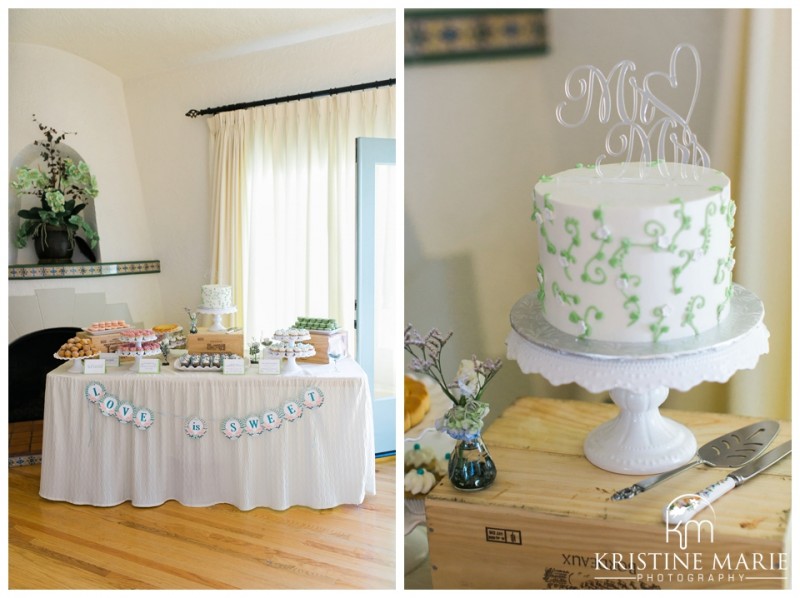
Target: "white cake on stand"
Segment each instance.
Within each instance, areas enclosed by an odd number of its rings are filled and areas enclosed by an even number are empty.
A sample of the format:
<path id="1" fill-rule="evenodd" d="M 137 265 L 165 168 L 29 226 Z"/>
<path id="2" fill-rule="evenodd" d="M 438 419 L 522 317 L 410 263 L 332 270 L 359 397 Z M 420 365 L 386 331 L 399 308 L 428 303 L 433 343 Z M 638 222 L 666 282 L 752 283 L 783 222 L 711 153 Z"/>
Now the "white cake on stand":
<path id="1" fill-rule="evenodd" d="M 232 288 L 226 285 L 210 284 L 201 286 L 201 298 L 202 304 L 196 308 L 196 311 L 203 314 L 212 315 L 214 318 L 214 323 L 208 328 L 209 332 L 224 332 L 228 330 L 222 323 L 222 316 L 229 314 L 236 313 L 237 309 L 232 302 Z"/>

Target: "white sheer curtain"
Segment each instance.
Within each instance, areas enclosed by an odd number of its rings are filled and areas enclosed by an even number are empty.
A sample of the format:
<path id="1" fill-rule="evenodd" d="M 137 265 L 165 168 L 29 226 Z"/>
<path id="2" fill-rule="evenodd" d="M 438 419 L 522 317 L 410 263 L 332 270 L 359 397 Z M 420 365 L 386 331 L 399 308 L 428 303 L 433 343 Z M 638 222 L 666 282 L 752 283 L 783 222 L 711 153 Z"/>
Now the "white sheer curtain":
<path id="1" fill-rule="evenodd" d="M 789 126 L 791 117 L 791 10 L 727 10 L 722 69 L 719 75 L 719 103 L 711 148 L 712 164 L 731 176 L 733 197 L 737 205 L 734 243 L 737 247 L 734 280 L 759 295 L 765 306 L 765 322 L 770 332 L 770 353 L 762 357 L 754 370 L 737 372 L 729 384 L 728 408 L 733 413 L 790 419 L 791 413 L 791 137 Z"/>
<path id="2" fill-rule="evenodd" d="M 220 120 L 220 125 L 238 129 L 245 141 L 243 164 L 245 183 L 239 198 L 244 221 L 240 237 L 243 294 L 239 307 L 243 311 L 246 338 L 268 336 L 277 328 L 290 326 L 297 316 L 333 317 L 344 327 L 351 328 L 354 317 L 355 281 L 355 139 L 360 136 L 395 137 L 395 90 L 393 86 L 260 107 L 238 112 L 236 117 Z"/>

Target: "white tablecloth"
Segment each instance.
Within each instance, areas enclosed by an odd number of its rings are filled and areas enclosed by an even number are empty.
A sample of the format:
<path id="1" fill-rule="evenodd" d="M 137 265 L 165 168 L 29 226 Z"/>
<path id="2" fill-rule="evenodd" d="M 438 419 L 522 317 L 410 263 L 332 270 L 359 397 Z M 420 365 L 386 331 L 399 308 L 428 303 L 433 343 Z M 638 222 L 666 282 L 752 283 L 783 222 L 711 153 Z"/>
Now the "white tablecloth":
<path id="1" fill-rule="evenodd" d="M 149 507 L 174 499 L 187 506 L 206 506 L 226 502 L 246 511 L 261 506 L 282 510 L 297 504 L 319 509 L 345 504 L 360 504 L 367 494 L 375 494 L 375 467 L 372 407 L 366 374 L 352 359 L 340 360 L 337 374 L 330 365 L 302 365 L 307 375 L 259 375 L 253 365 L 246 375 L 224 375 L 218 372 L 180 372 L 163 365 L 161 374 L 137 374 L 123 368 L 110 368 L 106 375 L 67 374 L 67 363 L 47 375 L 40 495 L 46 499 L 109 507 L 130 500 L 134 506 Z M 284 403 L 292 400 L 301 403 L 304 390 L 313 386 L 323 391 L 325 401 L 314 409 L 304 409 L 299 419 L 285 422 L 277 429 L 231 439 L 222 432 L 223 423 L 231 417 L 242 419 L 271 410 L 281 413 Z M 105 414 L 85 396 L 88 383 L 95 381 L 103 385 L 107 392 L 136 407 L 149 409 L 155 418 L 151 427 L 143 430 Z M 188 419 L 200 417 L 209 429 L 202 438 L 191 438 L 185 430 Z"/>

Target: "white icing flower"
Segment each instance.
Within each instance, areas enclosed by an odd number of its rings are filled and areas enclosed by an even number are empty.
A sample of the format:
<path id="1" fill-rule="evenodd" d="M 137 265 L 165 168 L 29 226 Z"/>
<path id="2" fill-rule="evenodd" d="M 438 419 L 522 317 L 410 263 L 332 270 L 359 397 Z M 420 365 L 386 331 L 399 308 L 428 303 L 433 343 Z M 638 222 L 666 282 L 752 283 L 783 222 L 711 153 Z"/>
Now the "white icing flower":
<path id="1" fill-rule="evenodd" d="M 544 208 L 543 212 L 546 220 L 552 223 L 554 220 L 554 214 L 552 210 L 548 208 Z"/>
<path id="2" fill-rule="evenodd" d="M 414 495 L 421 494 L 427 494 L 432 489 L 436 482 L 435 476 L 430 472 L 424 469 L 421 468 L 409 471 L 404 478 L 404 490 Z"/>
<path id="3" fill-rule="evenodd" d="M 664 317 L 668 317 L 672 314 L 672 310 L 670 306 L 669 305 L 665 305 L 661 307 L 661 313 Z"/>
<path id="4" fill-rule="evenodd" d="M 563 255 L 559 255 L 559 262 L 562 267 L 565 267 L 569 266 L 569 262 L 567 258 Z"/>
<path id="5" fill-rule="evenodd" d="M 588 327 L 585 321 L 584 320 L 580 320 L 581 332 L 582 334 L 586 334 L 588 331 Z"/>
<path id="6" fill-rule="evenodd" d="M 608 239 L 611 235 L 611 231 L 609 230 L 607 226 L 603 225 L 598 228 L 595 232 L 595 236 L 600 239 L 604 240 Z"/>
<path id="7" fill-rule="evenodd" d="M 560 305 L 565 305 L 566 303 L 562 294 L 561 293 L 557 293 L 556 295 L 557 301 L 558 301 Z"/>
<path id="8" fill-rule="evenodd" d="M 541 225 L 542 225 L 544 221 L 541 212 L 537 211 L 535 215 L 535 219 L 538 224 Z"/>
<path id="9" fill-rule="evenodd" d="M 539 271 L 537 271 L 537 278 L 539 283 L 542 284 L 544 283 L 544 276 L 543 272 Z"/>
<path id="10" fill-rule="evenodd" d="M 618 289 L 622 290 L 626 290 L 629 286 L 629 279 L 626 277 L 619 277 L 616 281 L 616 285 Z"/>
<path id="11" fill-rule="evenodd" d="M 657 242 L 657 246 L 661 249 L 665 250 L 669 248 L 671 241 L 668 235 L 663 235 L 658 238 Z"/>

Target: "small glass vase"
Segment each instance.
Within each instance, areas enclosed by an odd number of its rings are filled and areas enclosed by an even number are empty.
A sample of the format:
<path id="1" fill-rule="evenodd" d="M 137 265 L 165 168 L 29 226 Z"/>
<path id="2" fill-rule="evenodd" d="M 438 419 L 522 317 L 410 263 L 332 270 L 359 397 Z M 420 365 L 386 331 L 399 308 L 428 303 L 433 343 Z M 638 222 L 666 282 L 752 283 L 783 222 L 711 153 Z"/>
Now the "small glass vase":
<path id="1" fill-rule="evenodd" d="M 481 436 L 471 440 L 457 440 L 453 451 L 450 456 L 448 471 L 448 477 L 452 485 L 457 489 L 467 491 L 475 491 L 484 489 L 491 485 L 495 479 L 497 472 L 496 467 Z"/>

